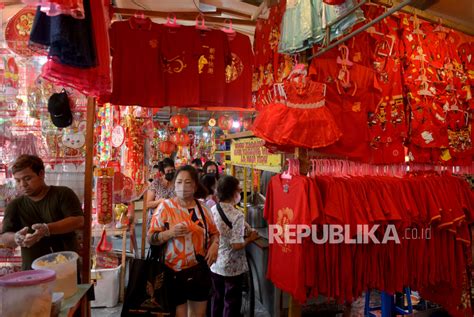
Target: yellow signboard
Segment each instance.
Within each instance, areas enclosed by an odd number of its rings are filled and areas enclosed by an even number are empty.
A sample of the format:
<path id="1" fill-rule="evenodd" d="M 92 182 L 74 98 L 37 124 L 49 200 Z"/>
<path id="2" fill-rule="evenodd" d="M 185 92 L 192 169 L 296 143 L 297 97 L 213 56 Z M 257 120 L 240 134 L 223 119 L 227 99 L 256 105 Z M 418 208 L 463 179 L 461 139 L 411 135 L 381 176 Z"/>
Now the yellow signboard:
<path id="1" fill-rule="evenodd" d="M 281 154 L 270 154 L 265 146 L 264 148 L 264 141 L 258 138 L 246 138 L 244 139 L 232 140 L 231 147 L 231 160 L 234 165 L 250 166 L 261 169 L 269 168 L 272 170 L 280 170 L 282 158 Z"/>

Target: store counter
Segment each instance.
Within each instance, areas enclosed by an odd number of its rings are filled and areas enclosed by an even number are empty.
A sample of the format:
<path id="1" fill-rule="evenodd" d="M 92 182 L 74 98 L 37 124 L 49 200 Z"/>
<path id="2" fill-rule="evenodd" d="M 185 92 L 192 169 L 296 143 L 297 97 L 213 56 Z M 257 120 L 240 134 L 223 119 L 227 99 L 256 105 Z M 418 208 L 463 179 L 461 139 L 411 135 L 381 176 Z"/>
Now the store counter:
<path id="1" fill-rule="evenodd" d="M 80 284 L 76 293 L 71 297 L 64 300 L 63 301 L 59 315 L 59 317 L 73 317 L 76 311 L 82 306 L 85 308 L 88 300 L 87 295 L 89 291 L 93 285 L 91 284 Z"/>

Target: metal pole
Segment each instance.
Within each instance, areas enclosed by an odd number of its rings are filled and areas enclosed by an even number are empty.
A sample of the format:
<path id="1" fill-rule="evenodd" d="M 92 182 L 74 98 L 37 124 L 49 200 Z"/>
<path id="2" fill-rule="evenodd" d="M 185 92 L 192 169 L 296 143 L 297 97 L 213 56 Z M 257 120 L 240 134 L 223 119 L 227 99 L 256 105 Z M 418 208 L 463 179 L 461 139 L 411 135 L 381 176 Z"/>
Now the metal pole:
<path id="1" fill-rule="evenodd" d="M 413 0 L 406 0 L 391 8 L 383 14 L 366 24 L 362 27 L 347 35 L 337 41 L 322 49 L 317 52 L 307 59 L 310 60 L 321 55 L 342 43 L 350 39 L 360 33 L 364 31 L 373 25 L 384 19 L 386 17 L 398 11 L 404 7 L 410 4 Z"/>
<path id="2" fill-rule="evenodd" d="M 342 15 L 335 20 L 330 23 L 325 27 L 328 28 L 329 28 L 344 19 L 348 16 L 354 12 L 367 2 L 367 0 L 362 0 L 362 1 L 348 11 L 343 15 Z"/>

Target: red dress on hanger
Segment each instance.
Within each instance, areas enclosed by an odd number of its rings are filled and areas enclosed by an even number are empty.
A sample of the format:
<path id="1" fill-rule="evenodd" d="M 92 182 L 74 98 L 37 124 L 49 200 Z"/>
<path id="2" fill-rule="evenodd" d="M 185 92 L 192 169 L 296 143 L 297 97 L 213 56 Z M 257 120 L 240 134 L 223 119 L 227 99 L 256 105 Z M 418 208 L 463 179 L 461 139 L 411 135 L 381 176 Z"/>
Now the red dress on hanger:
<path id="1" fill-rule="evenodd" d="M 332 114 L 325 105 L 325 95 L 326 85 L 311 80 L 307 77 L 305 82 L 303 81 L 299 83 L 291 81 L 285 83 L 284 88 L 287 96 L 287 100 L 286 104 L 280 103 L 275 103 L 264 108 L 259 114 L 254 123 L 254 130 L 255 135 L 273 144 L 309 148 L 318 148 L 327 146 L 336 142 L 341 137 L 342 133 L 336 123 Z"/>

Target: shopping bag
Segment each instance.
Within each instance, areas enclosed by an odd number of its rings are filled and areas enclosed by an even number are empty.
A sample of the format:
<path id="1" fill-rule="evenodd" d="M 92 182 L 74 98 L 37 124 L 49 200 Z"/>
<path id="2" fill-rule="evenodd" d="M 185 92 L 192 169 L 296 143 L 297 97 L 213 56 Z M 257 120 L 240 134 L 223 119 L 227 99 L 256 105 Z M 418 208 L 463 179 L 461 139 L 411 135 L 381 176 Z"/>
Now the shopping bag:
<path id="1" fill-rule="evenodd" d="M 148 254 L 146 259 L 132 259 L 129 265 L 129 280 L 125 295 L 121 316 L 174 316 L 175 308 L 171 302 L 169 287 L 173 277 L 173 271 L 165 266 L 161 247 L 153 246 Z"/>

